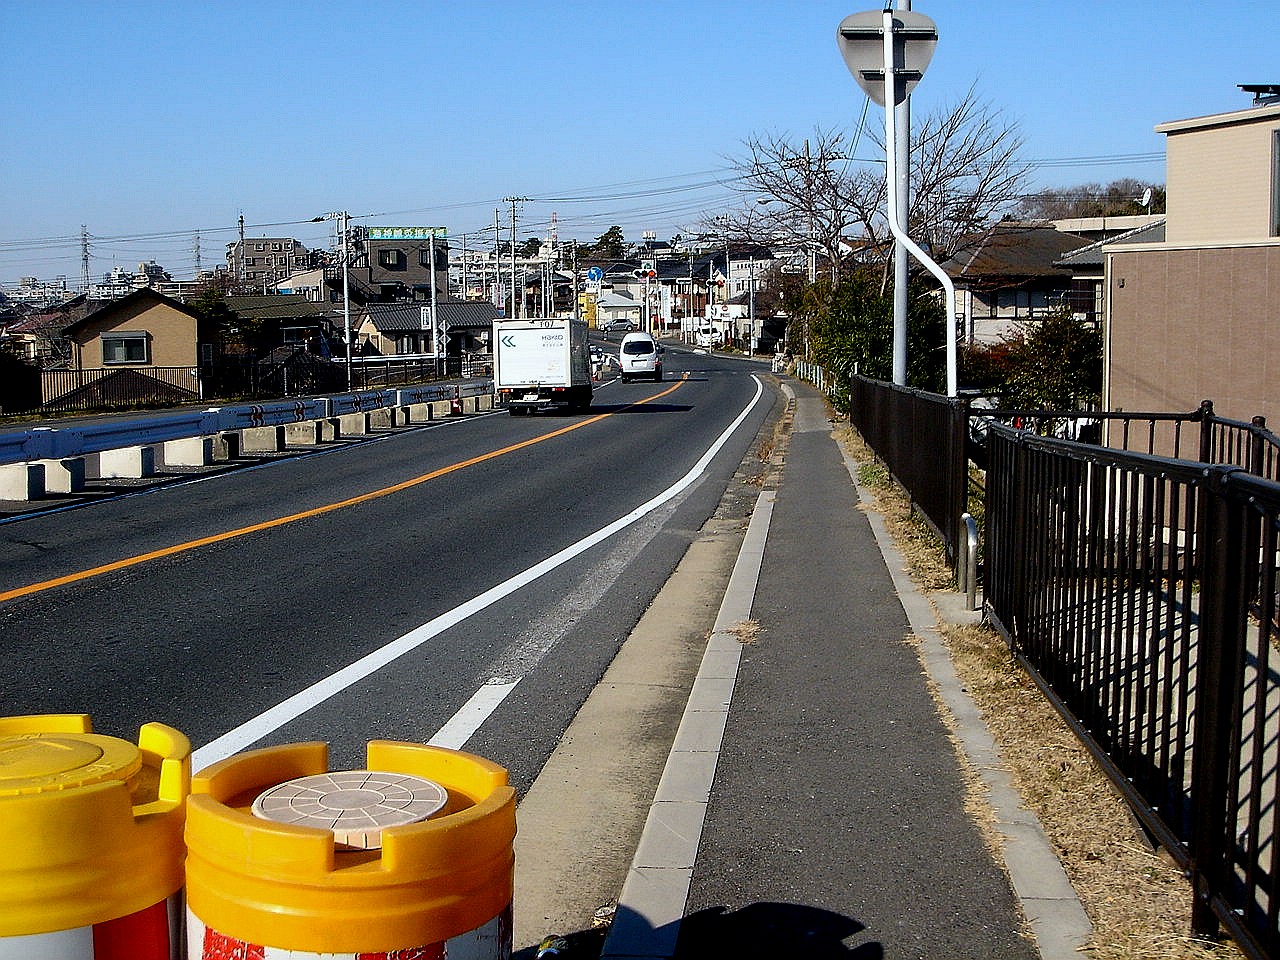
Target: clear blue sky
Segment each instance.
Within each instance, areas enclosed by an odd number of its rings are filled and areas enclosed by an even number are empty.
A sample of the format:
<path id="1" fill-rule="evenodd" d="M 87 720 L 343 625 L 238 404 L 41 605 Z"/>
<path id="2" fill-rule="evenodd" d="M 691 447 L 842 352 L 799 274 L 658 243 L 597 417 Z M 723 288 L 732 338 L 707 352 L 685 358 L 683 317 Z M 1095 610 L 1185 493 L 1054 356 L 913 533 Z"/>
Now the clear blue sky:
<path id="1" fill-rule="evenodd" d="M 630 239 L 651 228 L 664 238 L 731 203 L 726 164 L 753 132 L 809 136 L 815 127 L 853 129 L 864 103 L 835 46 L 836 25 L 860 3 L 721 0 L 639 3 L 404 2 L 109 2 L 0 0 L 0 90 L 0 284 L 25 276 L 80 278 L 80 225 L 91 234 L 92 275 L 153 258 L 179 279 L 192 276 L 197 230 L 205 267 L 221 262 L 242 212 L 250 235 L 293 235 L 309 246 L 327 246 L 330 226 L 298 222 L 340 208 L 368 224 L 448 226 L 451 235 L 490 228 L 502 196 L 525 195 L 519 236 L 542 235 L 555 211 L 562 236 L 590 240 L 617 222 Z M 935 57 L 912 102 L 916 113 L 946 105 L 971 87 L 1020 127 L 1040 186 L 1055 187 L 1124 177 L 1163 183 L 1164 160 L 1081 162 L 1077 159 L 1164 154 L 1157 122 L 1246 108 L 1251 101 L 1235 84 L 1280 82 L 1279 0 L 1075 2 L 916 0 L 913 8 L 934 18 L 941 34 Z M 883 113 L 873 105 L 868 122 L 880 128 Z"/>

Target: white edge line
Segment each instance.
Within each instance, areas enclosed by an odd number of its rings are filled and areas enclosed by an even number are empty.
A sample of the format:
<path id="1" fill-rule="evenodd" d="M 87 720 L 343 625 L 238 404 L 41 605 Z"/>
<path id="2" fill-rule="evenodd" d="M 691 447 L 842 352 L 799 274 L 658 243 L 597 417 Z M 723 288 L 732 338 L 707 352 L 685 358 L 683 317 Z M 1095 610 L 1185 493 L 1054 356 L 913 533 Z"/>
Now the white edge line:
<path id="1" fill-rule="evenodd" d="M 521 678 L 509 680 L 494 678 L 479 688 L 471 698 L 427 743 L 432 746 L 460 749 L 515 688 Z"/>
<path id="2" fill-rule="evenodd" d="M 712 445 L 685 475 L 664 491 L 620 518 L 518 574 L 377 649 L 216 738 L 192 753 L 192 769 L 196 771 L 230 756 L 266 737 L 279 728 L 440 634 L 536 580 L 652 512 L 682 492 L 695 482 L 764 395 L 763 384 L 758 375 L 752 374 L 756 384 L 755 395 Z"/>

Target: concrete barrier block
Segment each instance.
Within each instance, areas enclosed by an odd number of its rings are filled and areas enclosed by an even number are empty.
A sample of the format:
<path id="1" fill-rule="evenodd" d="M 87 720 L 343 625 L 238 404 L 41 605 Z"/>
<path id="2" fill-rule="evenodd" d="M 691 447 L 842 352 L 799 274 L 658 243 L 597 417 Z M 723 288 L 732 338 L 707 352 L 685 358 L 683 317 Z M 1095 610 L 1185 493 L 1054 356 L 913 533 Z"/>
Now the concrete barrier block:
<path id="1" fill-rule="evenodd" d="M 240 437 L 238 431 L 228 431 L 218 434 L 214 439 L 213 452 L 215 463 L 236 460 L 240 454 Z"/>
<path id="2" fill-rule="evenodd" d="M 86 476 L 85 457 L 70 457 L 68 458 L 38 461 L 44 466 L 44 493 L 78 493 L 84 491 Z"/>
<path id="3" fill-rule="evenodd" d="M 338 418 L 327 418 L 316 421 L 320 442 L 334 442 L 341 439 L 341 430 L 340 423 Z"/>
<path id="4" fill-rule="evenodd" d="M 431 412 L 431 420 L 447 418 L 450 414 L 450 401 L 444 400 L 442 401 L 435 401 L 430 404 Z"/>
<path id="5" fill-rule="evenodd" d="M 492 394 L 482 394 L 476 398 L 477 402 L 477 411 L 488 411 L 494 409 L 494 398 Z"/>
<path id="6" fill-rule="evenodd" d="M 44 495 L 45 468 L 42 462 L 22 462 L 18 463 L 0 465 L 0 500 L 29 501 L 39 499 Z"/>
<path id="7" fill-rule="evenodd" d="M 406 412 L 407 418 L 406 423 L 411 424 L 426 423 L 432 419 L 431 411 L 433 406 L 429 403 L 415 403 L 403 408 Z"/>
<path id="8" fill-rule="evenodd" d="M 303 421 L 284 425 L 283 429 L 284 435 L 284 446 L 314 446 L 320 442 L 319 421 Z"/>
<path id="9" fill-rule="evenodd" d="M 98 456 L 97 477 L 101 479 L 138 479 L 154 476 L 156 469 L 156 448 L 152 445 L 140 445 L 103 451 Z"/>
<path id="10" fill-rule="evenodd" d="M 340 429 L 343 436 L 364 436 L 370 432 L 369 413 L 359 412 L 339 416 Z"/>
<path id="11" fill-rule="evenodd" d="M 271 453 L 278 452 L 285 447 L 285 430 L 283 426 L 246 427 L 240 431 L 240 437 L 241 451 L 245 453 Z"/>
<path id="12" fill-rule="evenodd" d="M 161 455 L 165 466 L 205 466 L 214 462 L 214 438 L 210 436 L 196 436 L 166 441 L 163 445 Z"/>
<path id="13" fill-rule="evenodd" d="M 372 429 L 389 429 L 395 425 L 392 413 L 392 408 L 378 408 L 369 412 L 369 424 Z"/>

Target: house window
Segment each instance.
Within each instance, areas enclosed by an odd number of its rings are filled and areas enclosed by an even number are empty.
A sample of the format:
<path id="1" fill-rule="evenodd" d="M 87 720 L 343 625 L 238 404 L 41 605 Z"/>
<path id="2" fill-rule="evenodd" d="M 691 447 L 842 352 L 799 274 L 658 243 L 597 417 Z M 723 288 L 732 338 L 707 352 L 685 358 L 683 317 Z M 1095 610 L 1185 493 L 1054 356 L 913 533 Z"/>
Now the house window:
<path id="1" fill-rule="evenodd" d="M 1273 134 L 1272 167 L 1271 180 L 1271 213 L 1270 236 L 1280 236 L 1280 130 L 1275 130 Z"/>
<path id="2" fill-rule="evenodd" d="M 381 249 L 378 255 L 380 267 L 391 269 L 399 269 L 403 261 L 402 251 L 398 249 Z"/>
<path id="3" fill-rule="evenodd" d="M 103 364 L 122 364 L 127 363 L 144 364 L 149 362 L 148 351 L 149 338 L 147 332 L 115 332 L 101 336 Z"/>
<path id="4" fill-rule="evenodd" d="M 244 260 L 244 264 L 247 266 L 252 266 L 256 265 L 257 258 L 253 257 L 246 257 Z"/>

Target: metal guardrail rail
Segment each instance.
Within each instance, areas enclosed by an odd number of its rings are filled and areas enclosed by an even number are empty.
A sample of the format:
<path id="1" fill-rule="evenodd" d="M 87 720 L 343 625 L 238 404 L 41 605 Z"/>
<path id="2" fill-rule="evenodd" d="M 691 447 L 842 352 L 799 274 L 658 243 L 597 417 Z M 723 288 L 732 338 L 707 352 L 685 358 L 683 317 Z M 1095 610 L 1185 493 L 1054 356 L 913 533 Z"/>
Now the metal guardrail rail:
<path id="1" fill-rule="evenodd" d="M 105 451 L 201 436 L 212 436 L 221 432 L 315 420 L 384 408 L 488 394 L 492 392 L 492 381 L 475 380 L 466 382 L 433 384 L 395 390 L 368 391 L 302 400 L 231 406 L 132 420 L 120 420 L 61 428 L 39 427 L 24 431 L 0 434 L 0 465 L 28 461 L 61 459 Z"/>

